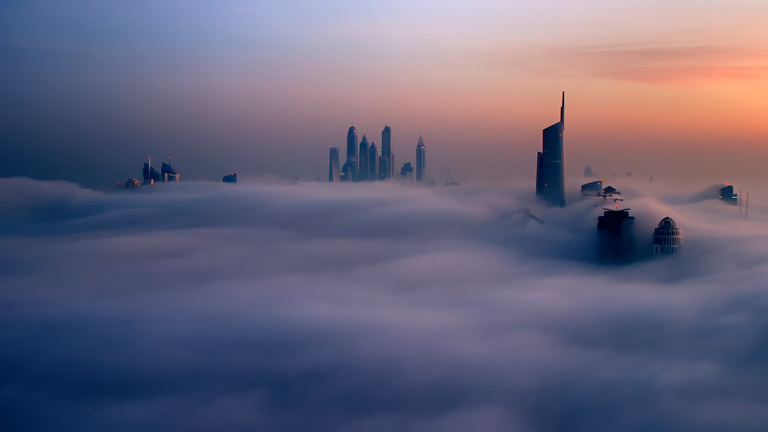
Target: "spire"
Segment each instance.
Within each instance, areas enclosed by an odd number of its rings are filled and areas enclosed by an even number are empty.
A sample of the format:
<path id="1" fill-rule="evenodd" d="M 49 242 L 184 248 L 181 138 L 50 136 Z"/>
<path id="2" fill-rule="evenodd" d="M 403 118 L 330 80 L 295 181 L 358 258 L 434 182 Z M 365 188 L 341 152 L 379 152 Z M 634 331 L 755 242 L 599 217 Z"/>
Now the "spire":
<path id="1" fill-rule="evenodd" d="M 565 97 L 565 93 L 563 90 L 562 97 L 561 114 L 560 118 L 561 126 L 564 130 L 564 107 Z"/>
<path id="2" fill-rule="evenodd" d="M 424 142 L 422 136 L 420 135 L 417 145 L 417 148 L 425 148 Z"/>

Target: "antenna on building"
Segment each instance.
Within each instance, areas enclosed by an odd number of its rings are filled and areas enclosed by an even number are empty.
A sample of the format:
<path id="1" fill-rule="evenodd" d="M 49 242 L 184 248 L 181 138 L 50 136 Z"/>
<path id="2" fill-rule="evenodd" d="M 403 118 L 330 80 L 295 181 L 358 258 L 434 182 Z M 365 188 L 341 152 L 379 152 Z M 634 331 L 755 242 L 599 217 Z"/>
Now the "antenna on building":
<path id="1" fill-rule="evenodd" d="M 747 193 L 746 207 L 745 212 L 745 218 L 749 217 L 748 216 L 749 200 L 749 193 Z"/>
<path id="2" fill-rule="evenodd" d="M 740 214 L 742 214 L 742 190 L 740 187 L 739 192 L 739 196 L 738 198 L 739 202 L 739 206 Z"/>

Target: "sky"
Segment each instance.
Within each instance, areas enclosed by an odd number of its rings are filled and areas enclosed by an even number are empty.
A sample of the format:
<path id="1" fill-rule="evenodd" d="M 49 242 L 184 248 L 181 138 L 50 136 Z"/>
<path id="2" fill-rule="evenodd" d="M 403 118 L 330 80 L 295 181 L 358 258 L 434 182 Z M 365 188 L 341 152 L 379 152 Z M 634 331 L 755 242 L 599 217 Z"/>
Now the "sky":
<path id="1" fill-rule="evenodd" d="M 419 188 L 392 182 L 353 184 L 278 181 L 184 182 L 117 192 L 98 191 L 68 182 L 0 178 L 0 359 L 0 428 L 4 431 L 254 431 L 606 431 L 757 431 L 768 427 L 768 291 L 768 205 L 752 205 L 747 219 L 735 206 L 657 184 L 620 185 L 636 219 L 636 239 L 643 256 L 629 266 L 602 265 L 595 260 L 595 225 L 603 200 L 572 201 L 566 208 L 536 206 L 528 185 Z M 682 251 L 668 259 L 650 260 L 652 228 L 667 215 L 683 230 Z"/>
<path id="2" fill-rule="evenodd" d="M 702 186 L 725 181 L 751 187 L 766 160 L 768 88 L 767 4 L 763 1 L 587 1 L 583 2 L 435 1 L 184 1 L 9 1 L 0 4 L 0 138 L 3 150 L 0 176 L 72 181 L 88 187 L 103 187 L 140 175 L 141 165 L 148 155 L 159 161 L 171 156 L 182 180 L 215 179 L 236 170 L 242 176 L 300 177 L 309 180 L 326 176 L 329 146 L 345 147 L 346 130 L 352 125 L 379 145 L 383 126 L 391 125 L 397 164 L 415 160 L 415 145 L 421 133 L 427 146 L 429 176 L 442 184 L 449 169 L 457 179 L 501 184 L 533 178 L 542 129 L 558 120 L 561 91 L 566 91 L 566 156 L 568 177 L 576 179 L 587 164 L 602 175 L 632 171 L 641 176 L 695 181 Z"/>

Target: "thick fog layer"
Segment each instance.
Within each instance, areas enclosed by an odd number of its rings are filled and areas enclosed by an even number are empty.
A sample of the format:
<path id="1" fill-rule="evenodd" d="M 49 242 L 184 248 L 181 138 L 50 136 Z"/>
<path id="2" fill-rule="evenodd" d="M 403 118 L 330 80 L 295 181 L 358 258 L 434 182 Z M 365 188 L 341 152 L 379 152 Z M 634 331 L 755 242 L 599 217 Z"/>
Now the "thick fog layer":
<path id="1" fill-rule="evenodd" d="M 595 262 L 596 219 L 605 202 L 572 198 L 569 207 L 545 209 L 534 205 L 531 187 L 410 187 L 397 184 L 239 183 L 184 182 L 110 193 L 96 192 L 68 183 L 2 178 L 0 192 L 0 428 L 5 431 L 293 430 L 310 431 L 753 431 L 768 428 L 768 220 L 766 208 L 753 204 L 747 220 L 735 206 L 658 186 L 625 191 L 625 205 L 634 214 L 640 260 L 627 266 L 606 266 Z M 674 218 L 683 233 L 683 252 L 663 260 L 650 260 L 652 230 L 665 215 Z"/>

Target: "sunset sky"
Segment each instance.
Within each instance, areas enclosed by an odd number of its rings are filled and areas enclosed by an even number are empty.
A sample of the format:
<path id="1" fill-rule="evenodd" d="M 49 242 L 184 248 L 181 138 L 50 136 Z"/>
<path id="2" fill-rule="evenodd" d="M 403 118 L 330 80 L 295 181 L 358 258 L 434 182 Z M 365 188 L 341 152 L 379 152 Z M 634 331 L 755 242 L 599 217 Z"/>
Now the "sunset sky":
<path id="1" fill-rule="evenodd" d="M 391 125 L 397 165 L 413 160 L 420 130 L 427 146 L 428 175 L 442 184 L 449 168 L 457 179 L 476 181 L 533 180 L 536 152 L 541 148 L 541 129 L 558 120 L 561 90 L 566 92 L 566 152 L 568 177 L 576 179 L 588 162 L 601 175 L 632 170 L 644 178 L 694 178 L 704 184 L 722 181 L 750 183 L 768 161 L 768 3 L 762 1 L 466 2 L 436 1 L 347 1 L 152 1 L 4 2 L 0 7 L 0 138 L 3 150 L 0 175 L 69 180 L 88 186 L 108 185 L 139 175 L 141 164 L 148 155 L 159 161 L 171 156 L 183 179 L 218 178 L 236 169 L 242 176 L 327 177 L 328 147 L 345 145 L 346 130 L 351 124 L 379 145 L 384 124 Z"/>

